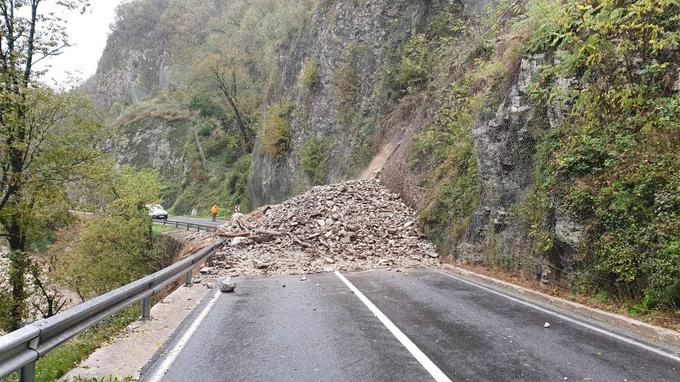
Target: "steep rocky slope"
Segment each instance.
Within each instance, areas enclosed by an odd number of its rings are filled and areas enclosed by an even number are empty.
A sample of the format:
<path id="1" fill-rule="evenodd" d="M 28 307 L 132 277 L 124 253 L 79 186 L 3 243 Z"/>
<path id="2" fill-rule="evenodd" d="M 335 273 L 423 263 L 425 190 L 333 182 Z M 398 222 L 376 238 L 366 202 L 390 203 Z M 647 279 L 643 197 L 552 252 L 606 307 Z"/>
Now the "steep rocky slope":
<path id="1" fill-rule="evenodd" d="M 468 15 L 479 13 L 489 2 L 485 0 L 447 1 L 443 0 L 393 1 L 341 1 L 321 2 L 299 33 L 281 47 L 279 62 L 282 77 L 273 108 L 284 103 L 292 107 L 287 120 L 291 127 L 288 138 L 290 142 L 284 155 L 271 155 L 260 147 L 255 152 L 251 182 L 252 197 L 255 204 L 272 203 L 300 192 L 314 183 L 336 182 L 359 176 L 385 141 L 400 133 L 395 127 L 385 123 L 386 116 L 396 104 L 400 92 L 394 78 L 399 64 L 401 51 L 409 39 L 425 30 L 430 19 L 443 11 L 456 12 Z M 314 147 L 329 159 L 317 164 L 317 168 L 304 163 L 305 150 Z M 322 175 L 313 178 L 312 173 Z"/>
<path id="2" fill-rule="evenodd" d="M 441 1 L 379 1 L 357 3 L 349 1 L 327 2 L 319 6 L 300 34 L 283 47 L 280 65 L 283 70 L 278 103 L 292 103 L 293 107 L 290 117 L 289 148 L 282 157 L 269 155 L 260 148 L 255 152 L 251 185 L 253 199 L 256 204 L 276 202 L 302 191 L 312 183 L 301 164 L 300 152 L 305 145 L 317 145 L 326 157 L 331 158 L 325 163 L 319 163 L 320 183 L 335 182 L 358 176 L 375 151 L 376 139 L 381 132 L 380 121 L 394 97 L 389 85 L 390 77 L 389 71 L 394 64 L 395 53 L 422 25 L 428 14 L 441 6 Z M 300 80 L 305 71 L 314 70 L 315 81 L 305 84 Z"/>

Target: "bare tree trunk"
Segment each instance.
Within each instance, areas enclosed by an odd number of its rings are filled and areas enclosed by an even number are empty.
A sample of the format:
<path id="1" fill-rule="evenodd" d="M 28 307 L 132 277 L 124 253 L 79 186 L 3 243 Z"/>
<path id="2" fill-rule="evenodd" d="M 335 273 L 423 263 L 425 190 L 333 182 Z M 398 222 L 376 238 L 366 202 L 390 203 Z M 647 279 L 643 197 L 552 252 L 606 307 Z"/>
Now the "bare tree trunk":
<path id="1" fill-rule="evenodd" d="M 198 149 L 202 159 L 203 168 L 206 172 L 207 170 L 206 157 L 198 136 L 198 134 L 196 130 L 194 130 L 194 135 Z"/>
<path id="2" fill-rule="evenodd" d="M 237 102 L 231 89 L 226 79 L 217 67 L 210 69 L 214 78 L 217 89 L 218 89 L 223 97 L 231 107 L 235 114 L 238 126 L 244 140 L 245 146 L 246 144 L 247 153 L 251 153 L 253 150 L 252 130 L 246 124 L 237 105 Z"/>

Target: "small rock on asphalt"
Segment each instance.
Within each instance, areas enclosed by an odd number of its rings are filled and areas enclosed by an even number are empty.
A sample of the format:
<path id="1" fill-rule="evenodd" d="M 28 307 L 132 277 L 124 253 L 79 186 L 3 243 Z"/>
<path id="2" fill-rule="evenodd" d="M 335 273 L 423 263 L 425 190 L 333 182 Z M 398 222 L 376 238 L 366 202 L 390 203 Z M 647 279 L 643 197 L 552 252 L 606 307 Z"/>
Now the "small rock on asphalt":
<path id="1" fill-rule="evenodd" d="M 219 282 L 219 285 L 221 292 L 225 293 L 229 293 L 234 292 L 234 291 L 236 287 L 236 283 L 232 281 L 230 277 L 229 277 L 225 279 L 224 279 Z"/>

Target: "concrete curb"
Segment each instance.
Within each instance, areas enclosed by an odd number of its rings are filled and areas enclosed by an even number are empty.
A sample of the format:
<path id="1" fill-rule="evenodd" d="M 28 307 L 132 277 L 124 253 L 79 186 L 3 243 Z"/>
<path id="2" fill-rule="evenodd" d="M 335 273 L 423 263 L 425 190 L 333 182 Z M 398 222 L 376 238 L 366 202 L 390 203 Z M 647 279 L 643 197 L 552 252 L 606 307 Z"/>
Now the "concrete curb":
<path id="1" fill-rule="evenodd" d="M 626 336 L 638 339 L 669 351 L 675 354 L 680 354 L 680 332 L 645 323 L 628 317 L 590 307 L 529 289 L 453 266 L 449 264 L 443 264 L 442 269 L 469 281 L 498 290 L 511 296 L 549 306 L 594 323 L 620 333 Z"/>

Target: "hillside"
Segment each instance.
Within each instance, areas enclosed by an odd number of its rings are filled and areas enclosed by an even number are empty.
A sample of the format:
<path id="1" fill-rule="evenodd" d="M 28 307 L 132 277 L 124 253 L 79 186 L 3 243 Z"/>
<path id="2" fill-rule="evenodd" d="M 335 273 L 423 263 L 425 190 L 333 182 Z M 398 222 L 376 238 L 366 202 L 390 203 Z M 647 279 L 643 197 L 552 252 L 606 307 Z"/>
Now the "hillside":
<path id="1" fill-rule="evenodd" d="M 453 259 L 493 265 L 527 275 L 546 285 L 560 285 L 618 301 L 633 301 L 639 310 L 680 308 L 680 97 L 679 5 L 674 1 L 546 0 L 506 1 L 461 1 L 313 0 L 290 2 L 270 0 L 215 2 L 192 0 L 138 0 L 122 5 L 97 74 L 84 86 L 120 134 L 115 146 L 119 162 L 160 169 L 168 184 L 164 204 L 180 214 L 219 203 L 225 212 L 238 203 L 244 211 L 269 203 L 277 203 L 319 185 L 354 179 L 380 168 L 380 181 L 417 211 L 428 237 Z"/>

